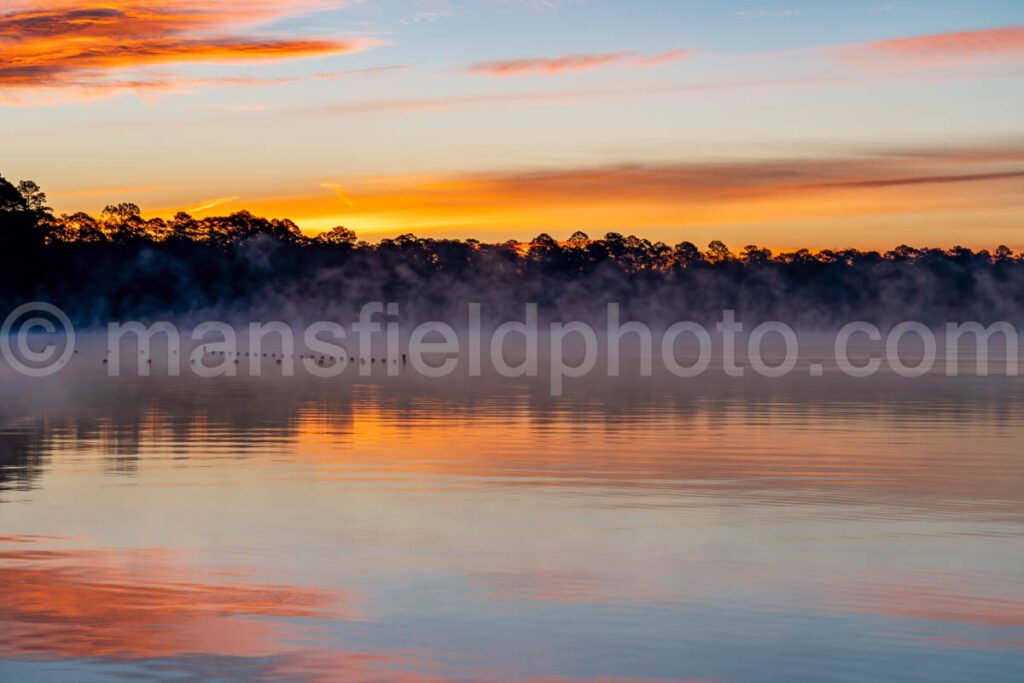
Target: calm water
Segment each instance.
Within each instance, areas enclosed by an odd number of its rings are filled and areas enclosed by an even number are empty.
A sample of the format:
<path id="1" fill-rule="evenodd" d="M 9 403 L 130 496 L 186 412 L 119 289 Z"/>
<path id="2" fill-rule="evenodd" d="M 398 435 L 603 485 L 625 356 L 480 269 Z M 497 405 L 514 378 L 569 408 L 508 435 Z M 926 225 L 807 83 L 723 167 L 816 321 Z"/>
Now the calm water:
<path id="1" fill-rule="evenodd" d="M 542 387 L 505 380 L 381 380 L 109 379 L 87 368 L 74 377 L 31 384 L 5 381 L 0 402 L 0 681 L 212 680 L 576 683 L 586 681 L 1020 681 L 1024 666 L 1024 381 L 1007 379 L 735 380 L 574 384 L 564 398 L 551 399 Z"/>

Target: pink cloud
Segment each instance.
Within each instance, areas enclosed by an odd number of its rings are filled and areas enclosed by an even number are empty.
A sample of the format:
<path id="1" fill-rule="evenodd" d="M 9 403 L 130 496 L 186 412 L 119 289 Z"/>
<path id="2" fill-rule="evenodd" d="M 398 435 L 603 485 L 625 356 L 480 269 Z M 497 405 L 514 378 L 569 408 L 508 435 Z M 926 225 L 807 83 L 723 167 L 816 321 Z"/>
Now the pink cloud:
<path id="1" fill-rule="evenodd" d="M 837 48 L 834 52 L 841 60 L 861 65 L 894 66 L 945 66 L 1024 58 L 1024 26 L 1009 26 L 994 29 L 927 35 L 870 42 Z"/>
<path id="2" fill-rule="evenodd" d="M 540 74 L 549 75 L 572 71 L 588 70 L 615 64 L 643 67 L 650 67 L 665 64 L 690 56 L 692 51 L 684 49 L 678 49 L 653 55 L 644 55 L 632 50 L 592 54 L 575 54 L 551 58 L 543 57 L 488 61 L 472 65 L 467 69 L 470 73 L 494 76 L 505 76 L 529 74 Z"/>

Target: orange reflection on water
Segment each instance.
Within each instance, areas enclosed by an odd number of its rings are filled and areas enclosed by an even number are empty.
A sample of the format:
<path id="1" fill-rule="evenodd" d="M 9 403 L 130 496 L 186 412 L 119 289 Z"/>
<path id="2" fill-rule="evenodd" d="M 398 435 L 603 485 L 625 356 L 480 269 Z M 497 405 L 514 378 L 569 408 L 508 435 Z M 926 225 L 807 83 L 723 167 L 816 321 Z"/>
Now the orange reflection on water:
<path id="1" fill-rule="evenodd" d="M 1017 495 L 1024 471 L 1018 458 L 1004 446 L 1006 437 L 992 415 L 978 420 L 937 410 L 893 415 L 891 403 L 818 406 L 769 401 L 735 405 L 712 401 L 680 403 L 675 410 L 647 414 L 641 406 L 624 421 L 614 414 L 521 402 L 462 404 L 423 399 L 400 406 L 389 405 L 384 397 L 368 395 L 349 406 L 307 404 L 297 411 L 290 450 L 304 462 L 313 463 L 317 480 L 354 481 L 386 477 L 415 479 L 424 475 L 470 480 L 481 485 L 573 486 L 578 494 L 630 493 L 714 495 L 722 501 L 798 495 L 801 503 L 883 505 L 940 515 L 965 510 L 1016 519 L 1022 514 Z M 930 422 L 962 419 L 955 431 L 931 432 Z"/>
<path id="2" fill-rule="evenodd" d="M 924 572 L 905 575 L 888 576 L 875 581 L 865 582 L 844 592 L 840 603 L 844 609 L 862 611 L 901 618 L 938 622 L 966 627 L 971 626 L 1000 629 L 1022 629 L 1017 647 L 1024 649 L 1024 591 L 1017 576 L 958 572 Z"/>
<path id="3" fill-rule="evenodd" d="M 869 662 L 890 656 L 894 671 L 917 658 L 955 657 L 963 650 L 983 651 L 995 670 L 1021 649 L 1024 602 L 1012 554 L 1022 520 L 1019 385 L 1007 391 L 923 383 L 905 390 L 855 384 L 836 396 L 782 386 L 670 394 L 618 391 L 559 400 L 501 388 L 473 393 L 454 382 L 440 391 L 427 387 L 348 384 L 284 382 L 200 384 L 186 392 L 130 383 L 131 396 L 97 393 L 63 420 L 53 404 L 33 438 L 9 439 L 9 461 L 26 473 L 25 501 L 40 512 L 23 531 L 83 530 L 51 503 L 112 505 L 97 481 L 117 481 L 119 509 L 145 501 L 188 523 L 237 506 L 215 529 L 287 571 L 313 571 L 360 596 L 358 624 L 349 594 L 283 585 L 262 585 L 193 570 L 173 551 L 51 549 L 49 539 L 8 536 L 0 547 L 0 659 L 101 657 L 139 667 L 172 658 L 175 670 L 194 657 L 246 659 L 246 680 L 570 683 L 568 678 L 529 679 L 520 667 L 522 647 L 536 648 L 550 658 L 522 663 L 528 672 L 580 671 L 558 658 L 576 643 L 558 641 L 560 623 L 631 628 L 622 650 L 650 647 L 669 661 L 680 644 L 699 660 L 705 620 L 724 633 L 757 641 L 759 628 L 795 628 L 782 645 L 802 672 L 806 640 L 835 624 L 837 645 Z M 146 544 L 204 543 L 211 531 L 198 524 L 173 534 L 161 526 L 143 528 Z M 120 472 L 101 467 L 113 458 L 136 463 Z M 688 658 L 672 671 L 707 673 Z M 763 664 L 784 668 L 772 649 Z M 595 657 L 613 640 L 595 639 Z M 956 661 L 967 670 L 973 654 Z"/>
<path id="4" fill-rule="evenodd" d="M 33 536 L 0 536 L 0 659 L 62 660 L 71 659 L 102 660 L 108 663 L 156 663 L 168 671 L 251 680 L 285 680 L 315 683 L 368 683 L 387 680 L 396 683 L 442 683 L 446 681 L 528 683 L 659 683 L 654 679 L 604 677 L 589 679 L 562 677 L 522 677 L 441 665 L 409 651 L 358 652 L 329 647 L 310 625 L 296 626 L 294 620 L 346 619 L 352 617 L 351 598 L 338 592 L 290 586 L 239 582 L 220 572 L 211 575 L 224 580 L 212 581 L 204 573 L 183 563 L 177 553 L 161 549 L 121 549 L 43 548 L 37 544 L 61 539 Z"/>
<path id="5" fill-rule="evenodd" d="M 39 549 L 32 538 L 7 538 L 0 541 L 19 544 L 15 549 L 0 549 L 0 623 L 0 647 L 5 655 L 55 655 L 61 657 L 114 657 L 120 659 L 169 657 L 186 653 L 257 657 L 278 654 L 282 638 L 297 636 L 295 629 L 259 618 L 292 618 L 343 617 L 348 598 L 340 594 L 291 586 L 205 580 L 202 572 L 186 567 L 175 553 L 167 550 L 139 549 Z"/>

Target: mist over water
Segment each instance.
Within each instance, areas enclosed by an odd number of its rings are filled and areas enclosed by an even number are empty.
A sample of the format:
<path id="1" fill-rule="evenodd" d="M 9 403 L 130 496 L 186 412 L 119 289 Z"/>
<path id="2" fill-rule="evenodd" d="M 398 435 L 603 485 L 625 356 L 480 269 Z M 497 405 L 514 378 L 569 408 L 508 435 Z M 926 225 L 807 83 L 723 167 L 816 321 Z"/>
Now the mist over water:
<path id="1" fill-rule="evenodd" d="M 0 395 L 0 678 L 15 680 L 110 680 L 115 678 L 298 681 L 908 681 L 1017 680 L 1024 655 L 1024 463 L 1019 456 L 1024 396 L 1017 377 L 948 377 L 788 378 L 584 378 L 566 384 L 565 396 L 551 396 L 542 378 L 381 376 L 336 378 L 109 376 L 86 346 L 60 378 L 4 383 Z"/>
<path id="2" fill-rule="evenodd" d="M 624 315 L 656 327 L 688 319 L 707 324 L 730 308 L 750 324 L 777 319 L 805 330 L 831 329 L 858 319 L 885 326 L 912 319 L 931 325 L 960 320 L 1020 322 L 1024 260 L 1005 246 L 993 252 L 960 247 L 932 248 L 897 247 L 885 253 L 842 248 L 811 253 L 806 249 L 778 254 L 751 244 L 737 255 L 721 242 L 712 242 L 705 253 L 689 241 L 671 245 L 616 233 L 560 243 L 544 233 L 528 243 L 483 244 L 475 240 L 430 239 L 407 235 L 373 244 L 351 241 L 335 244 L 305 237 L 293 226 L 283 232 L 277 223 L 242 213 L 207 221 L 220 227 L 205 236 L 174 232 L 90 241 L 68 238 L 44 244 L 42 231 L 30 245 L 0 255 L 6 269 L 0 278 L 0 304 L 8 309 L 34 299 L 59 305 L 77 325 L 89 326 L 127 320 L 168 320 L 188 326 L 207 320 L 224 320 L 232 324 L 276 320 L 298 326 L 325 319 L 348 324 L 366 302 L 379 301 L 398 303 L 407 322 L 438 320 L 457 327 L 465 319 L 467 303 L 480 303 L 484 321 L 496 325 L 522 316 L 525 305 L 536 304 L 542 321 L 580 320 L 593 325 L 604 319 L 608 303 L 620 304 Z"/>

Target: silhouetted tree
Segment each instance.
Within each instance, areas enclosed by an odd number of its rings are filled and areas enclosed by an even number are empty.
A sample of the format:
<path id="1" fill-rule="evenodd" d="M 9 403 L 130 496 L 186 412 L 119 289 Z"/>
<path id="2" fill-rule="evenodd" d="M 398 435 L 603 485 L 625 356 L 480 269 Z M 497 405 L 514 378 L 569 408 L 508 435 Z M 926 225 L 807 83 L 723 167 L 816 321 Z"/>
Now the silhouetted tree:
<path id="1" fill-rule="evenodd" d="M 41 215 L 50 213 L 50 209 L 47 205 L 47 199 L 45 194 L 35 182 L 31 181 L 21 181 L 17 186 L 18 191 L 24 199 L 27 209 Z"/>
<path id="2" fill-rule="evenodd" d="M 342 226 L 338 226 L 334 228 L 318 235 L 314 239 L 315 244 L 352 247 L 357 242 L 357 236 L 355 232 Z"/>
<path id="3" fill-rule="evenodd" d="M 33 206 L 45 206 L 45 196 L 43 196 L 41 205 L 36 203 L 40 198 L 32 193 L 28 199 L 19 188 L 31 189 L 36 184 L 23 182 L 16 187 L 0 175 L 0 247 L 12 255 L 42 246 L 45 241 L 45 233 L 40 223 L 46 211 L 42 208 L 33 208 Z"/>
<path id="4" fill-rule="evenodd" d="M 705 259 L 711 263 L 724 263 L 734 260 L 734 256 L 728 247 L 722 241 L 716 240 L 709 243 Z"/>
<path id="5" fill-rule="evenodd" d="M 206 237 L 203 224 L 185 212 L 177 212 L 168 225 L 168 239 L 184 242 L 195 241 L 203 241 Z"/>
<path id="6" fill-rule="evenodd" d="M 83 212 L 79 212 L 69 216 L 64 214 L 56 220 L 56 229 L 51 236 L 53 241 L 65 243 L 88 243 L 105 242 L 107 238 L 98 222 L 91 216 Z"/>
<path id="7" fill-rule="evenodd" d="M 767 249 L 761 248 L 755 245 L 747 245 L 740 257 L 745 263 L 755 265 L 765 264 L 771 261 L 772 257 L 772 252 Z"/>
<path id="8" fill-rule="evenodd" d="M 738 259 L 722 241 L 712 241 L 703 254 L 691 241 L 671 246 L 612 231 L 597 240 L 578 230 L 563 245 L 544 232 L 528 243 L 421 238 L 408 233 L 371 245 L 341 226 L 308 239 L 291 220 L 259 217 L 247 211 L 198 219 L 181 212 L 169 220 L 144 218 L 138 206 L 128 203 L 108 206 L 97 219 L 83 212 L 53 216 L 41 187 L 27 180 L 15 185 L 0 177 L 0 304 L 14 304 L 34 299 L 53 300 L 78 318 L 165 316 L 219 306 L 239 310 L 269 302 L 312 300 L 342 306 L 383 299 L 408 303 L 404 311 L 465 315 L 457 307 L 469 300 L 491 302 L 497 311 L 514 311 L 518 302 L 535 301 L 546 311 L 563 310 L 573 317 L 614 300 L 642 314 L 709 320 L 727 307 L 754 317 L 821 323 L 825 321 L 916 319 L 924 321 L 1024 319 L 1024 259 L 1004 245 L 991 252 L 958 246 L 947 249 L 900 246 L 888 252 L 839 249 L 815 252 L 805 249 L 774 255 L 770 250 L 749 244 Z"/>
<path id="9" fill-rule="evenodd" d="M 145 222 L 141 215 L 141 209 L 134 203 L 121 203 L 106 207 L 101 214 L 99 222 L 103 231 L 111 241 L 123 244 L 142 240 L 146 237 Z"/>
<path id="10" fill-rule="evenodd" d="M 674 249 L 674 254 L 677 264 L 684 268 L 704 261 L 704 256 L 696 246 L 691 242 L 685 241 L 676 245 Z"/>
<path id="11" fill-rule="evenodd" d="M 5 179 L 1 174 L 0 176 L 0 211 L 9 213 L 12 212 L 24 211 L 28 209 L 26 201 L 22 194 L 18 190 L 18 188 Z"/>

